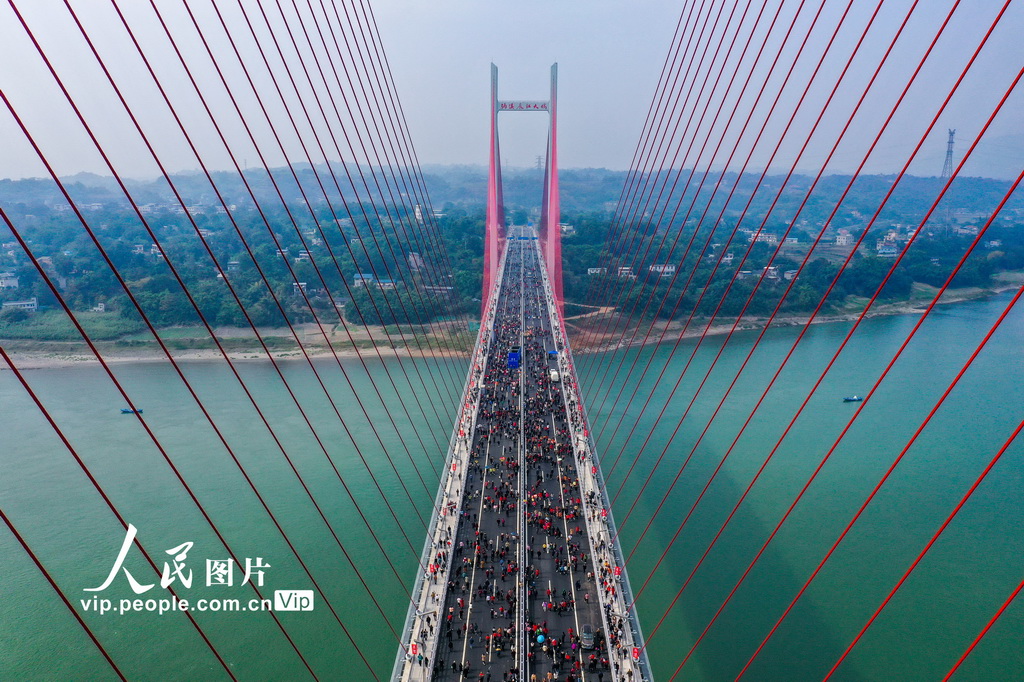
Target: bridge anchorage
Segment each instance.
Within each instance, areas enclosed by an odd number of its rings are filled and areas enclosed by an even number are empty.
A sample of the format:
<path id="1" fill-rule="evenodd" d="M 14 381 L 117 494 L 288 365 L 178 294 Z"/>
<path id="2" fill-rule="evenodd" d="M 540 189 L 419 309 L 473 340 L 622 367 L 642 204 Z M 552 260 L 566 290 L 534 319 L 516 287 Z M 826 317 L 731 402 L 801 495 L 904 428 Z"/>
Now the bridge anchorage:
<path id="1" fill-rule="evenodd" d="M 492 65 L 490 176 L 482 320 L 420 564 L 392 678 L 401 681 L 477 679 L 532 682 L 536 680 L 651 680 L 651 675 L 626 571 L 562 319 L 556 136 L 557 65 L 552 66 L 549 101 L 501 101 L 497 95 L 497 69 Z M 504 226 L 496 114 L 508 111 L 547 112 L 551 118 L 540 227 Z"/>

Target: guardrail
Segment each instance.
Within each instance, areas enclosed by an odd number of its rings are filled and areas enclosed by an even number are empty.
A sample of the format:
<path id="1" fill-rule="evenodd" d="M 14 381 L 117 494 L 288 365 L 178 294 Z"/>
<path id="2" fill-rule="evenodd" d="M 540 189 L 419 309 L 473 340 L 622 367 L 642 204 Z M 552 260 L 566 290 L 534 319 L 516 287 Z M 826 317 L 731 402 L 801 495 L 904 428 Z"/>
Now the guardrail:
<path id="1" fill-rule="evenodd" d="M 435 499 L 434 508 L 424 545 L 398 652 L 391 677 L 396 682 L 426 681 L 431 678 L 441 632 L 440 610 L 445 602 L 453 556 L 453 543 L 458 527 L 458 514 L 462 507 L 466 476 L 493 327 L 502 285 L 507 253 L 507 247 L 499 263 L 498 276 L 476 339 L 463 392 L 459 416 L 453 428 L 445 464 L 445 477 Z M 438 551 L 447 551 L 443 567 L 432 560 Z M 432 615 L 432 628 L 427 625 L 427 618 Z M 445 578 L 438 584 L 438 576 Z M 454 501 L 454 513 L 450 508 Z M 440 590 L 431 590 L 432 585 Z"/>
<path id="2" fill-rule="evenodd" d="M 610 578 L 618 587 L 610 594 L 599 588 L 598 593 L 606 642 L 610 643 L 612 616 L 622 623 L 622 632 L 619 639 L 621 646 L 614 652 L 609 648 L 609 660 L 612 666 L 612 679 L 636 682 L 653 679 L 639 621 L 634 609 L 626 609 L 633 600 L 633 594 L 626 570 L 624 556 L 618 541 L 612 512 L 585 407 L 581 397 L 571 352 L 545 268 L 541 267 L 541 275 L 554 337 L 562 386 L 562 394 L 566 405 L 580 479 L 580 484 L 591 551 L 597 572 L 603 567 L 611 573 Z M 597 502 L 591 503 L 587 492 L 594 492 Z M 536 247 L 542 264 L 543 257 L 538 240 Z"/>

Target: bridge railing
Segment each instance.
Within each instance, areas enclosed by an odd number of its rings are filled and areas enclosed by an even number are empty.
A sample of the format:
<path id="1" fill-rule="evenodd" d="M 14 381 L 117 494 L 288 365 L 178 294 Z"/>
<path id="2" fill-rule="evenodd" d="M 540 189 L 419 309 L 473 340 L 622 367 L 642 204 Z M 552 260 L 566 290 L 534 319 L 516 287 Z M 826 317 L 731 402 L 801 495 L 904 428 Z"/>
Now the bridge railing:
<path id="1" fill-rule="evenodd" d="M 633 593 L 625 567 L 625 559 L 618 540 L 612 512 L 585 406 L 581 397 L 571 352 L 557 304 L 548 279 L 546 269 L 540 268 L 555 342 L 564 398 L 568 414 L 580 479 L 580 487 L 595 570 L 600 571 L 599 560 L 607 564 L 612 573 L 610 579 L 618 585 L 612 596 L 598 590 L 606 642 L 611 642 L 610 616 L 622 620 L 622 627 L 621 646 L 615 653 L 608 647 L 613 680 L 653 680 L 640 625 L 635 609 L 626 608 L 633 602 Z M 590 502 L 587 492 L 593 492 L 599 500 L 595 505 Z M 599 550 L 600 540 L 604 540 L 605 550 Z M 620 569 L 620 575 L 614 575 L 616 568 Z M 539 256 L 544 258 L 537 245 Z"/>
<path id="2" fill-rule="evenodd" d="M 425 541 L 405 623 L 401 632 L 402 639 L 390 679 L 398 682 L 409 682 L 431 679 L 441 633 L 442 608 L 445 603 L 454 552 L 454 543 L 458 528 L 458 515 L 461 510 L 472 443 L 474 435 L 488 356 L 507 255 L 507 247 L 500 260 L 495 288 L 490 296 L 470 360 L 470 367 L 464 387 L 458 417 L 453 428 L 445 463 L 443 484 L 439 487 Z M 434 555 L 443 550 L 447 552 L 444 566 L 434 563 Z M 433 629 L 426 627 L 426 618 L 432 615 Z M 427 665 L 419 664 L 422 655 Z"/>

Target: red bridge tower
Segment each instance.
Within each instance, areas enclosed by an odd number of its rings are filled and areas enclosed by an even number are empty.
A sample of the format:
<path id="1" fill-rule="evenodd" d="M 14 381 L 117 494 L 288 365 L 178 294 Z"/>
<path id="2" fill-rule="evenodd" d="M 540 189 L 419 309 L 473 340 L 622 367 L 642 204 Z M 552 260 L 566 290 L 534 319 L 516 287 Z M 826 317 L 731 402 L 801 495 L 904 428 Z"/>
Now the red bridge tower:
<path id="1" fill-rule="evenodd" d="M 557 165 L 557 63 L 551 66 L 550 98 L 546 101 L 528 100 L 498 100 L 498 71 L 496 65 L 491 64 L 491 116 L 487 211 L 485 230 L 484 276 L 483 285 L 482 309 L 486 309 L 487 301 L 496 282 L 498 262 L 505 247 L 506 225 L 503 203 L 498 125 L 498 114 L 502 112 L 546 112 L 550 118 L 539 233 L 545 263 L 560 316 L 563 312 L 562 268 L 560 238 L 560 214 Z"/>

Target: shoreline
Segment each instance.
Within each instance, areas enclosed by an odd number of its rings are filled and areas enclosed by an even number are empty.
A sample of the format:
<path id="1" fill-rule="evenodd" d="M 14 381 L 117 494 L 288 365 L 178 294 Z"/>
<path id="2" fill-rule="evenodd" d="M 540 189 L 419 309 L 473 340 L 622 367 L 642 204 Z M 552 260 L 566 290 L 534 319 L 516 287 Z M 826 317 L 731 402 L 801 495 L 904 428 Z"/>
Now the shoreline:
<path id="1" fill-rule="evenodd" d="M 331 350 L 323 346 L 307 346 L 305 355 L 299 349 L 271 351 L 270 355 L 276 362 L 304 361 L 307 354 L 311 360 L 332 359 L 336 356 L 341 360 L 357 360 L 361 355 L 364 360 L 374 361 L 398 357 L 409 357 L 468 358 L 470 354 L 459 351 L 430 352 L 413 349 L 397 349 L 389 346 L 361 349 L 359 353 L 351 348 Z M 90 352 L 64 351 L 9 350 L 8 354 L 19 370 L 56 369 L 81 366 L 100 366 L 99 360 Z M 101 349 L 102 359 L 109 365 L 144 364 L 162 364 L 168 362 L 166 355 L 157 350 L 127 353 Z M 224 362 L 224 354 L 215 348 L 171 351 L 175 362 L 182 363 Z M 259 347 L 248 349 L 233 350 L 225 353 L 232 362 L 251 363 L 268 361 L 268 355 Z M 6 364 L 0 362 L 0 372 L 11 370 Z"/>
<path id="2" fill-rule="evenodd" d="M 378 360 L 398 357 L 417 358 L 435 357 L 468 359 L 471 351 L 445 346 L 440 350 L 400 347 L 385 343 L 367 345 L 357 348 L 348 343 L 333 349 L 322 343 L 305 345 L 305 354 L 296 346 L 271 350 L 270 355 L 275 361 L 304 361 L 307 354 L 311 360 L 331 359 L 336 356 L 341 360 Z M 17 340 L 0 340 L 1 344 L 19 370 L 56 369 L 81 366 L 100 366 L 99 362 L 82 342 L 69 342 L 66 349 L 60 349 L 61 342 L 48 342 Z M 116 342 L 100 342 L 96 344 L 105 362 L 111 365 L 166 363 L 167 357 L 152 340 L 146 349 L 119 347 Z M 619 341 L 613 345 L 602 338 L 574 348 L 575 353 L 597 353 L 661 343 L 663 331 L 666 338 L 674 338 L 683 327 L 683 322 L 656 323 L 646 341 L 637 340 L 628 344 L 622 343 L 622 329 L 613 334 Z M 938 305 L 950 305 L 981 300 L 1017 289 L 1017 285 L 1007 285 L 989 289 L 955 290 L 947 291 Z M 864 319 L 924 313 L 931 297 L 920 300 L 912 300 L 875 306 Z M 602 325 L 611 313 L 601 311 L 566 319 L 567 332 L 572 340 L 592 331 L 591 326 Z M 216 348 L 171 349 L 175 362 L 194 363 L 224 361 L 224 355 Z M 226 349 L 231 362 L 268 362 L 268 355 L 257 345 Z M 859 317 L 861 310 L 851 310 L 846 312 L 835 312 L 815 318 L 812 325 L 851 322 Z M 809 314 L 779 316 L 772 321 L 771 328 L 784 328 L 807 325 Z M 735 331 L 761 330 L 768 318 L 749 317 L 742 320 Z M 695 320 L 683 335 L 684 339 L 699 338 L 703 333 L 707 320 Z M 705 336 L 727 335 L 732 329 L 734 320 L 711 326 Z M 49 348 L 18 348 L 49 343 Z M 0 363 L 0 372 L 11 370 L 5 363 Z M 581 326 L 574 321 L 586 319 L 587 325 Z"/>
<path id="3" fill-rule="evenodd" d="M 636 340 L 630 343 L 623 343 L 624 334 L 621 327 L 612 336 L 619 340 L 613 344 L 605 337 L 595 339 L 582 348 L 574 347 L 576 353 L 612 352 L 626 348 L 654 345 L 677 338 L 686 323 L 673 321 L 667 324 L 660 322 L 654 324 L 647 340 Z M 1024 285 L 1023 281 L 984 289 L 976 288 L 954 289 L 947 290 L 936 305 L 945 306 L 984 300 L 1016 289 Z M 934 297 L 874 305 L 864 319 L 923 314 Z M 698 338 L 704 335 L 710 337 L 725 335 L 732 331 L 735 320 L 713 325 L 705 333 L 704 328 L 709 320 L 694 318 L 682 336 L 683 340 Z M 863 311 L 863 307 L 844 311 L 820 314 L 812 321 L 810 325 L 847 323 L 855 321 Z M 777 316 L 771 323 L 772 329 L 780 329 L 806 326 L 811 314 L 790 314 Z M 765 328 L 768 317 L 744 317 L 734 331 L 756 331 Z M 566 320 L 566 327 L 573 327 L 570 337 L 591 331 L 574 325 L 572 318 Z M 590 323 L 595 318 L 584 314 Z M 664 341 L 660 338 L 664 331 Z M 934 292 L 938 289 L 930 287 Z"/>

